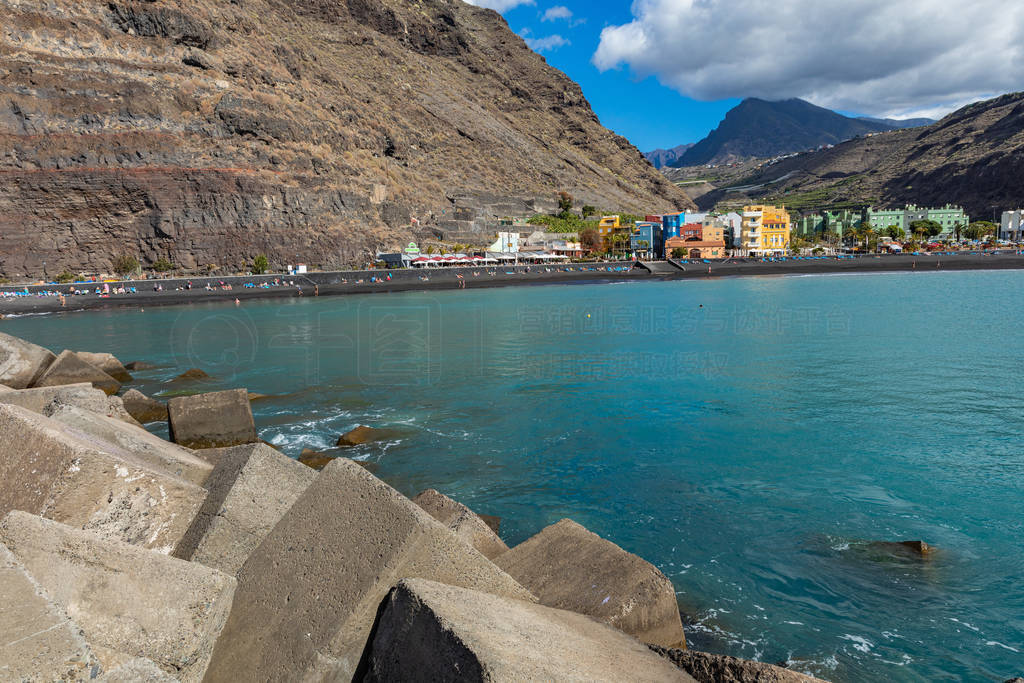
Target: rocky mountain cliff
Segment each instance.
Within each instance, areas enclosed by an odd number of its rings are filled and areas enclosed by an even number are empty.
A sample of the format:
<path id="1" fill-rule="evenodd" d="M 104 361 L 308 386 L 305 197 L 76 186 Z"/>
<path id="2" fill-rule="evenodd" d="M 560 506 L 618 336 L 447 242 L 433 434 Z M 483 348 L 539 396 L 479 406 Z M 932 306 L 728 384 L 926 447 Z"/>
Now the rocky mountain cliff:
<path id="1" fill-rule="evenodd" d="M 657 149 L 644 153 L 644 157 L 657 169 L 672 165 L 688 150 L 695 145 L 693 143 L 685 143 L 674 147 L 670 149 Z"/>
<path id="2" fill-rule="evenodd" d="M 298 262 L 326 266 L 363 262 L 376 248 L 397 246 L 413 237 L 409 222 L 442 226 L 513 206 L 532 210 L 562 189 L 597 207 L 649 211 L 688 207 L 689 199 L 647 164 L 633 145 L 602 127 L 577 85 L 526 47 L 497 13 L 452 0 L 112 0 L 0 0 L 0 275 L 36 277 L 64 270 L 107 270 L 116 254 L 134 254 L 145 264 L 163 258 L 187 268 L 234 270 L 264 252 L 275 265 Z"/>
<path id="3" fill-rule="evenodd" d="M 908 203 L 933 206 L 949 203 L 962 205 L 975 220 L 991 220 L 1003 210 L 1024 206 L 1024 185 L 1020 181 L 1024 168 L 1024 93 L 1014 93 L 967 106 L 926 127 L 895 131 L 852 140 L 827 150 L 795 156 L 767 165 L 743 178 L 731 178 L 727 184 L 699 198 L 700 206 L 712 206 L 721 201 L 741 203 L 755 199 L 784 202 L 790 207 L 820 208 L 841 205 L 899 206 Z"/>
<path id="4" fill-rule="evenodd" d="M 799 99 L 772 102 L 749 97 L 729 111 L 716 129 L 669 165 L 677 167 L 710 164 L 732 163 L 754 158 L 769 158 L 813 149 L 823 145 L 835 144 L 865 134 L 891 130 L 922 122 L 921 118 L 905 123 L 889 120 L 848 117 Z"/>

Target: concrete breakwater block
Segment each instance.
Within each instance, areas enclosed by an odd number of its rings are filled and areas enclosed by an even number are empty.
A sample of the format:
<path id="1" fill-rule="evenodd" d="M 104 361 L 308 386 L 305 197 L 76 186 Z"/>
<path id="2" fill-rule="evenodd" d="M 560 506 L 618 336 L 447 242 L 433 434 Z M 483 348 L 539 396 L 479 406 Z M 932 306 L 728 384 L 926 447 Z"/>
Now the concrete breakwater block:
<path id="1" fill-rule="evenodd" d="M 98 536 L 19 511 L 9 513 L 0 524 L 0 543 L 4 544 L 44 591 L 81 627 L 84 637 L 90 644 L 151 660 L 183 681 L 202 681 L 213 646 L 228 616 L 236 583 L 234 578 L 213 569 Z"/>
<path id="2" fill-rule="evenodd" d="M 169 473 L 201 487 L 214 469 L 211 464 L 195 456 L 191 450 L 164 440 L 140 427 L 133 426 L 114 418 L 96 414 L 71 406 L 61 406 L 49 414 L 51 418 L 65 425 L 67 432 L 97 449 L 129 460 L 134 459 L 155 471 Z"/>
<path id="3" fill-rule="evenodd" d="M 0 543 L 0 679 L 17 681 L 88 680 L 99 663 L 76 624 L 72 622 L 64 610 L 43 591 L 6 547 Z"/>
<path id="4" fill-rule="evenodd" d="M 4 444 L 0 467 L 0 516 L 12 510 L 23 510 L 79 528 L 89 529 L 100 535 L 168 553 L 177 545 L 206 496 L 206 490 L 179 477 L 149 469 L 139 462 L 101 451 L 68 432 L 62 423 L 15 406 L 0 405 L 0 443 Z"/>
<path id="5" fill-rule="evenodd" d="M 173 555 L 182 559 L 200 563 L 232 575 L 236 574 L 243 564 L 316 477 L 315 471 L 263 444 L 248 444 L 225 449 L 206 483 L 209 494 Z"/>
<path id="6" fill-rule="evenodd" d="M 168 420 L 168 409 L 166 404 L 153 398 L 148 397 L 136 389 L 129 389 L 121 397 L 125 410 L 136 420 L 141 423 L 164 421 Z"/>
<path id="7" fill-rule="evenodd" d="M 700 683 L 822 683 L 821 679 L 773 665 L 734 657 L 686 650 L 655 647 L 650 648 L 673 663 Z"/>
<path id="8" fill-rule="evenodd" d="M 42 387 L 73 384 L 87 382 L 109 395 L 116 394 L 120 387 L 120 383 L 108 374 L 77 356 L 74 352 L 66 350 L 60 353 L 53 362 L 34 383 L 34 387 Z"/>
<path id="9" fill-rule="evenodd" d="M 57 357 L 47 349 L 8 334 L 0 333 L 0 384 L 16 389 L 24 389 L 32 385 L 52 363 Z"/>
<path id="10" fill-rule="evenodd" d="M 441 681 L 694 681 L 691 677 L 635 639 L 607 625 L 580 614 L 419 579 L 402 580 L 384 601 L 379 622 L 368 650 L 366 681 L 434 680 Z"/>
<path id="11" fill-rule="evenodd" d="M 533 596 L 476 550 L 455 538 L 445 527 L 398 492 L 349 459 L 339 457 L 326 466 L 243 565 L 231 615 L 215 649 L 208 673 L 208 681 L 263 680 L 351 680 L 365 647 L 381 601 L 401 578 L 421 577 L 533 602 Z"/>
<path id="12" fill-rule="evenodd" d="M 491 560 L 508 551 L 508 547 L 484 520 L 466 506 L 433 489 L 426 489 L 411 500 L 450 529 L 456 536 L 474 547 Z"/>
<path id="13" fill-rule="evenodd" d="M 523 542 L 495 560 L 498 565 L 536 595 L 542 604 L 591 616 L 634 636 L 644 642 L 667 647 L 685 647 L 685 639 L 674 589 L 668 578 L 650 563 L 591 532 L 571 520 L 563 519 Z"/>
<path id="14" fill-rule="evenodd" d="M 123 383 L 131 381 L 133 378 L 125 367 L 113 354 L 102 352 L 88 352 L 78 351 L 73 353 L 80 359 L 98 368 L 118 381 Z"/>
<path id="15" fill-rule="evenodd" d="M 72 405 L 97 413 L 106 414 L 110 406 L 107 395 L 87 382 L 75 384 L 23 389 L 0 394 L 0 403 L 16 405 L 43 415 L 51 404 Z"/>
<path id="16" fill-rule="evenodd" d="M 258 439 L 246 389 L 230 390 L 171 398 L 168 403 L 169 425 L 171 439 L 178 444 L 197 449 L 225 447 L 254 442 Z"/>

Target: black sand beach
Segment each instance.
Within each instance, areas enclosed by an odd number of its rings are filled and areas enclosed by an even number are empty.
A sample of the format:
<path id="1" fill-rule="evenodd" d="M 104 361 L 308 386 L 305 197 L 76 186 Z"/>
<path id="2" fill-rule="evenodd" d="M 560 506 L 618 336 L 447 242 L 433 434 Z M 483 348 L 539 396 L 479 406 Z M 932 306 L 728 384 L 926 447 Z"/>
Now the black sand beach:
<path id="1" fill-rule="evenodd" d="M 426 270 L 377 270 L 318 272 L 301 275 L 261 275 L 138 280 L 106 283 L 113 289 L 122 285 L 136 288 L 136 293 L 65 296 L 64 306 L 57 296 L 37 296 L 40 291 L 67 291 L 72 288 L 95 290 L 97 283 L 77 285 L 12 285 L 0 287 L 0 291 L 30 291 L 30 296 L 0 298 L 0 314 L 21 314 L 123 307 L 139 307 L 240 299 L 241 303 L 249 299 L 479 288 L 550 284 L 581 284 L 620 281 L 676 280 L 721 277 L 877 272 L 933 272 L 943 270 L 1024 269 L 1024 254 L 1008 252 L 860 256 L 847 258 L 795 259 L 768 261 L 748 259 L 672 264 L 662 261 L 645 264 L 622 262 L 483 268 L 442 268 Z M 258 285 L 276 281 L 283 283 L 264 288 Z M 204 289 L 208 283 L 215 287 L 210 290 Z M 192 289 L 183 289 L 191 281 Z M 153 291 L 158 284 L 163 291 Z"/>

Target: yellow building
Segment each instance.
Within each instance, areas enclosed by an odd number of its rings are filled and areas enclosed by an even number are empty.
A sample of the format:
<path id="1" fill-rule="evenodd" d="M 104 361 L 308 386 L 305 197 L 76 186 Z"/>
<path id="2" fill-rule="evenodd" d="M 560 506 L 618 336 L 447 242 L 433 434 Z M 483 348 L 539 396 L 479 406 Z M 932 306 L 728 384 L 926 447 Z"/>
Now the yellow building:
<path id="1" fill-rule="evenodd" d="M 782 256 L 789 250 L 791 226 L 789 213 L 784 208 L 767 205 L 754 205 L 743 207 L 741 234 L 741 247 L 747 256 Z"/>

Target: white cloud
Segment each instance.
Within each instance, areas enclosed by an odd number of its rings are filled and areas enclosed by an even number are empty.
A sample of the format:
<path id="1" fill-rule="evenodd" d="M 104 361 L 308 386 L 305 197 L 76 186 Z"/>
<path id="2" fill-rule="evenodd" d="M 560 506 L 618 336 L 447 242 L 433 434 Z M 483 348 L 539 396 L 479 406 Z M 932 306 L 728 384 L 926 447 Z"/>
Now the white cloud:
<path id="1" fill-rule="evenodd" d="M 502 13 L 518 6 L 525 5 L 534 5 L 536 0 L 465 0 L 470 4 L 495 10 Z"/>
<path id="2" fill-rule="evenodd" d="M 548 36 L 535 38 L 523 36 L 526 43 L 531 49 L 537 52 L 541 52 L 553 50 L 571 44 L 569 40 L 558 34 Z"/>
<path id="3" fill-rule="evenodd" d="M 993 94 L 1019 89 L 1024 81 L 1024 3 L 1014 0 L 814 0 L 634 0 L 632 23 L 604 28 L 592 61 L 601 71 L 626 65 L 639 77 L 653 76 L 682 94 L 704 100 L 753 96 L 769 99 L 801 97 L 826 107 L 875 115 L 905 117 L 938 112 Z"/>
<path id="4" fill-rule="evenodd" d="M 545 11 L 541 17 L 542 21 L 554 21 L 562 19 L 567 20 L 571 19 L 573 15 L 571 10 L 564 6 L 553 6 Z"/>

